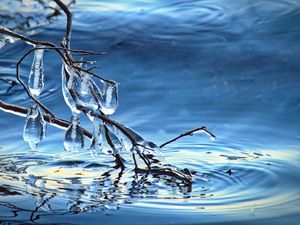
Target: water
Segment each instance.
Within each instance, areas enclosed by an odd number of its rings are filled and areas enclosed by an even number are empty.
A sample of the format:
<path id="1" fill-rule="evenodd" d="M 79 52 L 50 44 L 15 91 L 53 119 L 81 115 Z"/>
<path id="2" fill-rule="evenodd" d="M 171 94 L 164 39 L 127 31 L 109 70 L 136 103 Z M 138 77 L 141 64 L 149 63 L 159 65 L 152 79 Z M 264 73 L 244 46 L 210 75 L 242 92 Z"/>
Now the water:
<path id="1" fill-rule="evenodd" d="M 213 143 L 205 134 L 195 134 L 163 148 L 160 154 L 154 158 L 160 160 L 156 164 L 166 167 L 170 164 L 179 169 L 189 168 L 193 176 L 192 186 L 188 186 L 177 180 L 163 176 L 141 174 L 135 175 L 132 170 L 133 164 L 130 154 L 123 152 L 127 167 L 123 173 L 112 168 L 116 164 L 110 155 L 93 160 L 88 150 L 90 143 L 86 140 L 85 151 L 76 153 L 65 152 L 63 147 L 64 131 L 48 126 L 46 137 L 34 152 L 21 138 L 25 119 L 0 111 L 0 153 L 0 221 L 30 224 L 87 224 L 154 224 L 285 224 L 298 225 L 300 220 L 300 168 L 299 164 L 300 130 L 299 124 L 300 102 L 300 43 L 300 2 L 288 0 L 268 1 L 148 1 L 81 1 L 74 6 L 73 48 L 109 52 L 104 56 L 89 58 L 98 60 L 101 68 L 95 70 L 98 74 L 120 82 L 120 104 L 113 118 L 135 129 L 147 139 L 159 144 L 189 129 L 204 125 L 218 137 Z M 70 111 L 63 101 L 60 83 L 61 62 L 55 53 L 45 52 L 44 60 L 45 70 L 45 88 L 39 99 L 64 120 L 70 118 Z M 14 64 L 24 49 L 25 44 L 19 43 L 8 45 L 1 50 L 1 77 L 14 77 Z M 49 24 L 36 30 L 34 38 L 57 42 L 64 33 L 64 16 L 59 16 Z M 1 82 L 0 100 L 28 107 L 30 101 L 20 86 L 16 85 L 7 93 L 10 83 Z M 28 77 L 33 58 L 22 63 L 22 78 Z M 82 117 L 81 124 L 91 131 L 92 127 L 88 119 Z"/>

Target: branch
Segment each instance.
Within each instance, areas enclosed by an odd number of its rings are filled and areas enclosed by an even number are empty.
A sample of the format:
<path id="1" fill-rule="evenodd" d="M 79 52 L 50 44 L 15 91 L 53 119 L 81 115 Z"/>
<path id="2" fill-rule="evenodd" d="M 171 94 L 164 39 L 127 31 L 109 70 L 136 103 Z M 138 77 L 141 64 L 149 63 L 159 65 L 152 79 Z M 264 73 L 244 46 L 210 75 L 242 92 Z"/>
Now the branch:
<path id="1" fill-rule="evenodd" d="M 1 100 L 0 101 L 0 109 L 5 112 L 13 114 L 18 116 L 25 117 L 27 116 L 27 111 L 29 111 L 25 108 L 17 105 L 9 104 Z M 50 116 L 46 114 L 43 114 L 43 117 L 45 121 L 51 125 L 61 129 L 65 129 L 66 130 L 70 124 L 70 122 L 57 117 L 56 117 L 52 120 Z M 91 139 L 92 137 L 92 133 L 83 128 L 83 133 L 87 138 Z"/>
<path id="2" fill-rule="evenodd" d="M 192 130 L 191 130 L 179 135 L 176 137 L 168 141 L 167 141 L 159 146 L 161 148 L 185 136 L 192 135 L 198 132 L 202 132 L 201 131 L 205 133 L 210 136 L 210 137 L 215 139 L 217 137 L 214 134 L 207 130 L 205 126 L 201 126 L 203 127 L 196 128 Z"/>
<path id="3" fill-rule="evenodd" d="M 67 17 L 66 32 L 66 34 L 63 40 L 65 40 L 65 43 L 62 44 L 65 44 L 67 48 L 71 47 L 69 46 L 71 38 L 72 19 L 72 14 L 68 8 L 64 3 L 59 0 L 54 0 L 55 3 L 63 10 Z"/>

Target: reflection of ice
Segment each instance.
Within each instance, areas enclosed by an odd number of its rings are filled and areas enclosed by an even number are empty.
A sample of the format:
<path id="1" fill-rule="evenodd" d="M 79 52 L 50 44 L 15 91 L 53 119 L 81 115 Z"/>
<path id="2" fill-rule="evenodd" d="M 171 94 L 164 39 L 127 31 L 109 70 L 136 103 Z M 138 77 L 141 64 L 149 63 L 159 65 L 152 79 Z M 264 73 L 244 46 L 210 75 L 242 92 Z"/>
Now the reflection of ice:
<path id="1" fill-rule="evenodd" d="M 3 167 L 1 174 L 7 174 L 2 182 L 9 181 L 11 192 L 18 189 L 17 196 L 28 196 L 29 193 L 34 200 L 35 204 L 34 208 L 30 209 L 31 213 L 31 220 L 37 220 L 45 215 L 57 215 L 71 213 L 102 211 L 106 212 L 118 210 L 121 204 L 130 204 L 133 199 L 142 199 L 148 196 L 154 197 L 159 195 L 160 191 L 166 191 L 168 189 L 173 192 L 177 191 L 179 195 L 184 189 L 181 182 L 175 181 L 177 180 L 167 176 L 156 176 L 146 173 L 136 174 L 132 171 L 120 171 L 113 169 L 109 166 L 102 167 L 86 162 L 82 162 L 80 167 L 76 167 L 70 162 L 66 163 L 62 162 L 49 165 L 47 161 L 41 160 L 37 157 L 37 159 L 29 159 L 29 161 L 21 157 L 19 162 L 13 163 L 18 166 L 7 168 L 7 172 Z M 17 178 L 13 175 L 20 171 L 20 167 L 24 173 Z M 2 163 L 11 162 L 11 158 L 2 160 Z M 22 211 L 22 207 L 16 206 L 17 211 Z M 19 185 L 26 187 L 21 189 L 18 188 Z M 27 165 L 24 170 L 22 164 Z M 186 191 L 190 191 L 188 187 Z M 12 205 L 12 211 L 14 206 Z"/>

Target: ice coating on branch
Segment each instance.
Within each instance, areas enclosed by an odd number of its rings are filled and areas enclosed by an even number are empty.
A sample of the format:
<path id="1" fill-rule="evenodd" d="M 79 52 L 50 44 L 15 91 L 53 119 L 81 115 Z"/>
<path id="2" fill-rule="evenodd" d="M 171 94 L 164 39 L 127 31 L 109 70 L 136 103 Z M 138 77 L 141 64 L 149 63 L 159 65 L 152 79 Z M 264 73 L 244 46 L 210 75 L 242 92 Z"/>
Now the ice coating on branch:
<path id="1" fill-rule="evenodd" d="M 145 141 L 143 144 L 144 148 L 144 152 L 142 153 L 149 154 L 157 155 L 159 154 L 161 150 L 158 145 L 157 145 L 153 142 L 149 141 Z"/>
<path id="2" fill-rule="evenodd" d="M 64 63 L 63 62 L 62 69 L 62 90 L 64 99 L 66 103 L 74 114 L 79 114 L 80 112 L 81 111 L 77 109 L 75 100 L 73 98 L 70 92 L 70 88 L 73 81 L 73 75 L 74 71 L 67 65 Z"/>
<path id="3" fill-rule="evenodd" d="M 34 96 L 39 96 L 42 91 L 44 87 L 44 71 L 43 60 L 44 50 L 42 49 L 37 49 L 36 51 L 35 49 L 34 57 L 30 72 L 28 82 L 28 86 L 31 92 Z"/>
<path id="4" fill-rule="evenodd" d="M 91 142 L 90 150 L 92 157 L 95 158 L 99 157 L 99 156 L 101 152 L 107 155 L 110 154 L 118 154 L 124 149 L 124 145 L 117 135 L 116 135 L 108 128 L 106 124 L 105 124 L 100 120 L 95 118 L 94 123 L 96 122 L 97 124 L 93 126 L 97 129 L 93 133 L 92 144 Z"/>
<path id="5" fill-rule="evenodd" d="M 94 91 L 97 96 L 97 100 L 100 106 L 100 110 L 106 115 L 110 115 L 114 113 L 116 110 L 118 106 L 118 87 L 119 87 L 118 83 L 117 83 L 113 81 L 107 81 L 101 80 L 101 83 L 102 85 L 100 89 L 95 82 L 92 82 L 93 87 Z"/>
<path id="6" fill-rule="evenodd" d="M 132 151 L 135 153 L 139 152 L 147 154 L 151 154 L 156 155 L 160 153 L 160 149 L 158 145 L 157 145 L 153 142 L 145 140 L 139 133 L 135 131 L 131 128 L 124 126 L 125 128 L 131 136 L 135 139 L 138 144 L 142 145 L 143 146 L 138 146 L 138 148 L 136 147 L 132 147 L 132 143 L 131 146 L 130 151 Z M 128 149 L 127 147 L 126 149 Z"/>
<path id="7" fill-rule="evenodd" d="M 113 152 L 111 153 L 115 154 L 118 154 L 125 148 L 123 143 L 114 132 L 112 132 L 105 126 L 107 125 L 104 125 L 105 127 L 106 136 L 107 138 L 107 134 L 108 135 L 113 146 L 112 148 Z"/>
<path id="8" fill-rule="evenodd" d="M 75 152 L 80 150 L 83 149 L 84 145 L 84 140 L 83 131 L 81 127 L 80 126 L 79 116 L 76 114 L 74 114 L 71 118 L 71 123 L 68 128 L 65 135 L 64 143 L 64 147 L 66 151 L 68 151 Z"/>
<path id="9" fill-rule="evenodd" d="M 123 132 L 113 125 L 109 123 L 107 123 L 106 126 L 109 130 L 111 132 L 115 134 L 118 138 L 118 139 L 122 144 L 124 149 L 128 151 L 130 151 L 131 150 L 133 146 L 131 141 L 130 140 Z"/>
<path id="10" fill-rule="evenodd" d="M 25 124 L 23 132 L 23 138 L 29 145 L 32 150 L 35 150 L 39 142 L 45 137 L 46 127 L 46 123 L 43 117 L 43 115 L 38 105 L 34 102 L 35 103 L 32 103 L 29 109 L 26 117 Z"/>
<path id="11" fill-rule="evenodd" d="M 94 97 L 92 93 L 91 80 L 91 78 L 89 74 L 85 73 L 79 74 L 72 68 L 64 64 L 62 72 L 63 92 L 63 93 L 65 101 L 68 105 L 72 111 L 78 114 L 80 111 L 78 108 L 79 106 L 87 108 L 89 111 L 93 112 L 97 110 L 98 106 L 98 104 Z M 88 117 L 92 120 L 94 120 L 92 116 Z"/>
<path id="12" fill-rule="evenodd" d="M 85 95 L 90 94 L 89 88 L 90 86 L 91 75 L 87 73 L 83 73 L 82 81 L 81 84 L 80 89 L 80 93 L 81 95 Z"/>
<path id="13" fill-rule="evenodd" d="M 142 144 L 145 142 L 145 139 L 137 132 L 131 128 L 126 126 L 124 126 L 124 127 L 131 136 L 135 139 L 137 143 Z"/>
<path id="14" fill-rule="evenodd" d="M 103 141 L 104 136 L 100 133 L 102 132 L 100 128 L 101 128 L 102 125 L 103 127 L 102 120 L 95 118 L 93 121 L 93 134 L 90 149 L 90 153 L 93 158 L 98 158 L 101 152 Z"/>
<path id="15" fill-rule="evenodd" d="M 201 129 L 201 130 L 196 131 L 191 134 L 203 133 L 207 135 L 210 139 L 211 141 L 215 141 L 216 139 L 216 138 L 213 134 L 209 132 L 205 129 Z"/>

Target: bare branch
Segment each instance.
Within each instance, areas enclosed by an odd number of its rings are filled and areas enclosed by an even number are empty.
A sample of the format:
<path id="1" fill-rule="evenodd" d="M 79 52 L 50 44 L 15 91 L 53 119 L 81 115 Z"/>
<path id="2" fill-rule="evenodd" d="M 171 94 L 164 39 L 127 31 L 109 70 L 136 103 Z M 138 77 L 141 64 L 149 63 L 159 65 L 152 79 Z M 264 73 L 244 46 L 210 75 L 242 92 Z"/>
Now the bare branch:
<path id="1" fill-rule="evenodd" d="M 214 134 L 207 130 L 205 126 L 201 126 L 201 127 L 193 129 L 194 130 L 191 130 L 179 135 L 176 137 L 170 140 L 165 142 L 159 146 L 161 148 L 185 136 L 187 136 L 195 134 L 197 132 L 203 131 L 204 132 L 210 136 L 210 137 L 215 138 L 216 138 Z"/>

